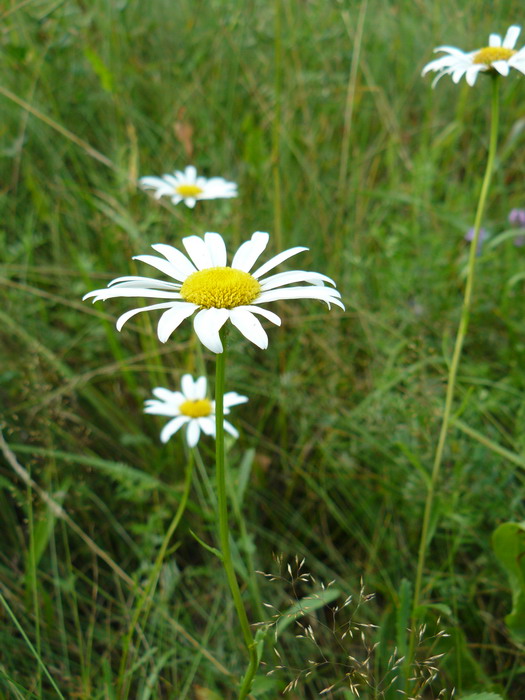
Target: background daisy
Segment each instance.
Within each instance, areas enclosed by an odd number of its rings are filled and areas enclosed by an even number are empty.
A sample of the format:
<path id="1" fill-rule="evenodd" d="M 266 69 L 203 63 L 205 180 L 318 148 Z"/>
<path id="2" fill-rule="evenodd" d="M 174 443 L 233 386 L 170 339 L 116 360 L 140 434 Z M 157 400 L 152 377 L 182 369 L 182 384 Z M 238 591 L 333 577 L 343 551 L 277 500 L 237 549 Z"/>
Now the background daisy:
<path id="1" fill-rule="evenodd" d="M 160 435 L 161 442 L 165 443 L 178 431 L 186 425 L 186 439 L 189 447 L 193 447 L 198 443 L 201 433 L 215 437 L 215 402 L 207 398 L 207 377 L 201 376 L 194 380 L 190 374 L 184 374 L 181 379 L 181 391 L 173 391 L 160 387 L 155 388 L 152 393 L 157 398 L 146 400 L 144 412 L 150 414 L 173 417 L 163 428 Z M 228 414 L 232 406 L 246 403 L 248 398 L 233 392 L 229 392 L 224 395 L 224 413 Z M 234 437 L 238 438 L 238 432 L 228 421 L 224 420 L 224 429 Z"/>
<path id="2" fill-rule="evenodd" d="M 154 191 L 154 198 L 159 199 L 163 196 L 169 196 L 173 204 L 177 204 L 183 201 L 188 207 L 193 208 L 198 200 L 204 200 L 236 197 L 238 193 L 236 183 L 227 181 L 221 177 L 206 178 L 198 175 L 195 167 L 190 165 L 183 171 L 175 170 L 173 174 L 166 174 L 161 177 L 147 176 L 140 178 L 139 183 L 143 189 Z"/>

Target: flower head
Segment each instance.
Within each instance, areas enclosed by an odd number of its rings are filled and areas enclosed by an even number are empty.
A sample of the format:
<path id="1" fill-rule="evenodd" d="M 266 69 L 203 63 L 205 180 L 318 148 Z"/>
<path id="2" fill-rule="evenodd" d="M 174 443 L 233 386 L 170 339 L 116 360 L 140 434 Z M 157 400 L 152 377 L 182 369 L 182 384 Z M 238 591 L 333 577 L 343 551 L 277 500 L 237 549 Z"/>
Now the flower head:
<path id="1" fill-rule="evenodd" d="M 116 327 L 120 331 L 125 322 L 138 313 L 151 310 L 164 309 L 157 326 L 158 339 L 164 343 L 184 319 L 195 313 L 194 329 L 202 343 L 212 352 L 221 353 L 223 348 L 219 332 L 228 320 L 249 340 L 262 349 L 268 347 L 268 337 L 256 315 L 261 316 L 276 325 L 282 324 L 278 315 L 259 306 L 271 301 L 306 298 L 323 300 L 329 307 L 332 303 L 344 309 L 339 291 L 324 284 L 336 285 L 332 279 L 320 273 L 300 270 L 284 272 L 265 277 L 268 272 L 289 258 L 308 249 L 304 247 L 294 247 L 278 254 L 252 272 L 253 266 L 268 244 L 269 233 L 255 231 L 250 240 L 241 244 L 228 267 L 226 247 L 222 236 L 217 233 L 206 233 L 203 239 L 195 235 L 184 238 L 182 242 L 189 257 L 170 245 L 156 244 L 151 247 L 163 256 L 140 255 L 133 258 L 152 266 L 176 281 L 163 281 L 146 277 L 121 277 L 111 281 L 106 289 L 95 290 L 85 295 L 83 299 L 103 300 L 115 297 L 137 297 L 163 299 L 167 301 L 128 311 L 118 318 Z"/>
<path id="2" fill-rule="evenodd" d="M 163 196 L 169 196 L 173 204 L 177 204 L 183 201 L 188 207 L 193 208 L 198 200 L 225 198 L 237 197 L 237 185 L 220 177 L 206 178 L 198 175 L 195 166 L 187 166 L 184 171 L 176 171 L 172 174 L 166 174 L 161 177 L 147 176 L 139 179 L 139 184 L 145 189 L 154 190 L 154 196 L 157 200 Z"/>
<path id="3" fill-rule="evenodd" d="M 525 47 L 518 50 L 514 49 L 517 40 L 521 30 L 518 26 L 513 25 L 508 29 L 503 41 L 498 34 L 490 34 L 488 46 L 466 53 L 457 48 L 446 46 L 437 47 L 434 51 L 448 54 L 430 62 L 423 68 L 422 75 L 434 70 L 438 74 L 433 82 L 433 86 L 445 75 L 451 75 L 454 83 L 458 83 L 464 75 L 469 86 L 474 86 L 479 72 L 490 72 L 504 76 L 508 75 L 511 67 L 525 74 Z"/>
<path id="4" fill-rule="evenodd" d="M 517 228 L 525 228 L 525 209 L 514 208 L 509 212 L 508 219 L 509 223 Z"/>
<path id="5" fill-rule="evenodd" d="M 157 398 L 146 400 L 144 409 L 145 413 L 165 416 L 173 418 L 163 428 L 160 435 L 161 442 L 165 443 L 181 428 L 186 425 L 186 439 L 189 447 L 193 447 L 198 443 L 201 431 L 206 435 L 215 436 L 215 403 L 207 398 L 207 381 L 204 375 L 194 380 L 190 374 L 184 374 L 181 380 L 181 391 L 173 391 L 160 387 L 155 388 L 152 393 Z M 224 414 L 228 414 L 230 407 L 248 402 L 248 398 L 233 392 L 228 392 L 223 396 L 224 408 Z M 234 437 L 238 438 L 238 432 L 228 421 L 224 420 L 224 429 Z"/>

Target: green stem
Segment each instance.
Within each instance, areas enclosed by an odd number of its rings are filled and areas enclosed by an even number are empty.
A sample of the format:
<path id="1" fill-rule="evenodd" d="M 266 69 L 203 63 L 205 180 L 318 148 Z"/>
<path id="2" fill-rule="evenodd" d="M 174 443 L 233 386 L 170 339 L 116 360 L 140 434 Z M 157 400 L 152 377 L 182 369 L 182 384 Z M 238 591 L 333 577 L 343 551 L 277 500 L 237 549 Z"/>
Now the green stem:
<path id="1" fill-rule="evenodd" d="M 497 76 L 493 76 L 492 84 L 491 128 L 487 163 L 478 203 L 474 225 L 474 234 L 470 247 L 463 303 L 452 359 L 449 369 L 446 396 L 442 422 L 426 499 L 418 556 L 413 603 L 410 645 L 408 660 L 411 661 L 414 652 L 416 611 L 420 601 L 422 578 L 429 538 L 429 528 L 436 489 L 443 457 L 444 449 L 451 418 L 457 373 L 461 357 L 462 349 L 468 327 L 471 305 L 475 268 L 481 224 L 491 179 L 493 173 L 497 142 L 499 115 L 499 83 Z"/>
<path id="2" fill-rule="evenodd" d="M 216 473 L 219 525 L 219 538 L 223 564 L 233 600 L 242 631 L 243 639 L 249 655 L 249 664 L 239 691 L 238 700 L 243 700 L 249 693 L 258 664 L 257 655 L 252 634 L 235 573 L 230 549 L 225 466 L 224 435 L 224 400 L 226 340 L 221 333 L 224 347 L 224 351 L 217 355 L 216 368 L 215 401 L 216 431 Z"/>

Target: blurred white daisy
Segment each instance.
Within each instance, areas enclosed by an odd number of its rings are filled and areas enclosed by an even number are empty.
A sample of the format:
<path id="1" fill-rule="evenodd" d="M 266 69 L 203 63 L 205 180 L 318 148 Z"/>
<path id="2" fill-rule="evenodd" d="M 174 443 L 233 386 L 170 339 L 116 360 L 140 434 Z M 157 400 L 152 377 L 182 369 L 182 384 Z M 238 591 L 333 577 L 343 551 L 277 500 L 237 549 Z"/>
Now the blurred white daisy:
<path id="1" fill-rule="evenodd" d="M 237 185 L 220 177 L 206 178 L 198 175 L 195 166 L 187 166 L 184 171 L 176 171 L 172 174 L 166 174 L 161 177 L 147 176 L 139 179 L 139 183 L 142 188 L 154 190 L 154 198 L 159 199 L 163 196 L 168 196 L 175 205 L 183 201 L 188 207 L 193 208 L 198 200 L 204 200 L 222 198 L 231 198 L 237 196 Z"/>
<path id="2" fill-rule="evenodd" d="M 513 25 L 508 29 L 503 41 L 500 35 L 494 34 L 489 35 L 489 46 L 466 53 L 457 48 L 446 46 L 442 46 L 435 49 L 436 52 L 443 52 L 447 55 L 429 62 L 423 69 L 422 75 L 434 70 L 438 74 L 432 83 L 433 87 L 444 75 L 451 75 L 454 83 L 458 83 L 464 75 L 469 86 L 474 86 L 479 72 L 495 72 L 503 76 L 508 76 L 511 67 L 525 74 L 525 47 L 515 51 L 516 42 L 521 31 L 519 26 Z"/>
<path id="3" fill-rule="evenodd" d="M 184 374 L 181 380 L 181 391 L 173 391 L 160 387 L 155 388 L 152 393 L 157 398 L 146 400 L 144 409 L 145 413 L 169 417 L 173 418 L 163 428 L 160 435 L 161 442 L 165 443 L 180 429 L 186 424 L 186 439 L 189 447 L 193 447 L 198 443 L 201 433 L 215 437 L 215 403 L 207 398 L 207 380 L 203 375 L 195 380 L 190 374 Z M 228 414 L 232 406 L 246 403 L 248 398 L 233 392 L 228 392 L 223 396 L 224 408 L 224 414 Z M 238 438 L 238 432 L 228 421 L 224 420 L 224 429 L 234 437 Z"/>
<path id="4" fill-rule="evenodd" d="M 271 270 L 284 261 L 308 248 L 295 247 L 279 253 L 254 271 L 250 272 L 268 243 L 269 233 L 255 231 L 250 240 L 241 244 L 228 267 L 226 247 L 222 236 L 217 233 L 206 233 L 203 238 L 193 235 L 182 240 L 189 258 L 177 249 L 167 244 L 156 244 L 151 247 L 163 256 L 140 255 L 133 258 L 150 265 L 176 281 L 166 281 L 145 277 L 121 277 L 111 281 L 106 289 L 95 290 L 85 295 L 84 299 L 91 298 L 95 301 L 118 297 L 139 297 L 163 299 L 167 301 L 130 310 L 118 318 L 116 327 L 120 331 L 125 322 L 135 315 L 144 311 L 165 309 L 158 322 L 157 333 L 160 341 L 165 342 L 184 319 L 195 313 L 194 329 L 201 342 L 212 352 L 221 353 L 223 348 L 219 332 L 228 320 L 249 340 L 263 350 L 268 347 L 268 337 L 256 314 L 277 325 L 281 325 L 281 319 L 274 313 L 259 306 L 264 303 L 282 300 L 307 298 L 323 300 L 329 307 L 332 303 L 344 309 L 339 291 L 324 284 L 336 285 L 332 279 L 320 273 L 300 270 L 283 272 L 262 278 Z"/>

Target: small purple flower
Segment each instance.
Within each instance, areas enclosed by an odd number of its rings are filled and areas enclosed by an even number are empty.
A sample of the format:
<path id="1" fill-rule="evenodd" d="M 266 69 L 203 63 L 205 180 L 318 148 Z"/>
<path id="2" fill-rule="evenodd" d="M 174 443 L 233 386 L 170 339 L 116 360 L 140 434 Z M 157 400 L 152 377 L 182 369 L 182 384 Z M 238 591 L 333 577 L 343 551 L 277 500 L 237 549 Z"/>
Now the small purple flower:
<path id="1" fill-rule="evenodd" d="M 486 229 L 480 228 L 477 246 L 476 254 L 477 256 L 481 255 L 483 245 L 484 241 L 488 239 L 490 235 Z M 470 227 L 464 237 L 464 241 L 471 242 L 474 238 L 474 234 L 475 230 L 474 227 Z"/>
<path id="2" fill-rule="evenodd" d="M 508 216 L 508 220 L 511 225 L 517 228 L 525 228 L 525 209 L 513 208 L 510 212 Z M 515 246 L 520 247 L 525 246 L 525 236 L 517 236 L 513 242 Z"/>
<path id="3" fill-rule="evenodd" d="M 508 216 L 508 220 L 511 225 L 520 228 L 525 228 L 525 209 L 513 208 L 510 212 Z"/>

